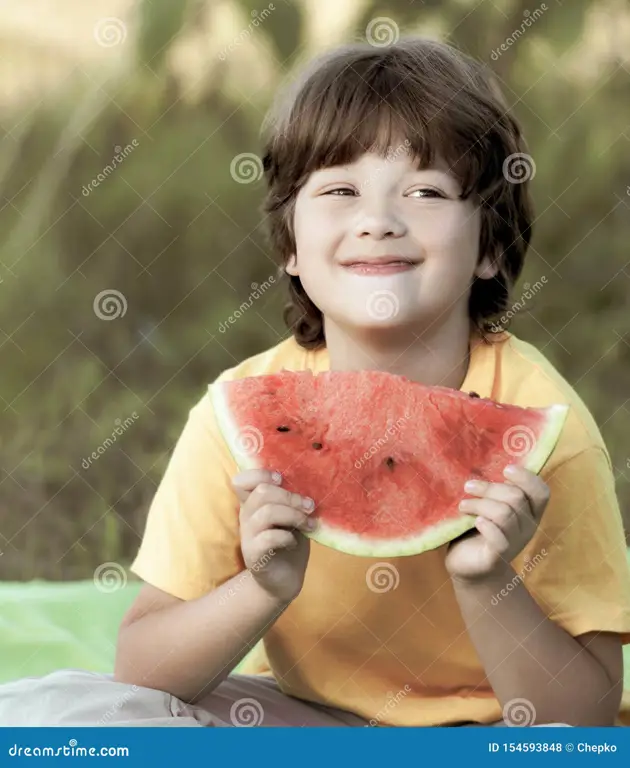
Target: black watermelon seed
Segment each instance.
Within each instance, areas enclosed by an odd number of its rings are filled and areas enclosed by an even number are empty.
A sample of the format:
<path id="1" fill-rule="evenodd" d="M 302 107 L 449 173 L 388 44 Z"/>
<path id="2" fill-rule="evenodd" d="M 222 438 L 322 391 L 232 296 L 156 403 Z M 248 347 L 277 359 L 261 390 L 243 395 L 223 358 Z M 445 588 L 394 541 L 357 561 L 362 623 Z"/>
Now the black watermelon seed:
<path id="1" fill-rule="evenodd" d="M 312 445 L 312 446 L 314 449 L 319 450 L 322 448 L 322 444 L 318 442 L 314 442 Z"/>
<path id="2" fill-rule="evenodd" d="M 390 456 L 385 460 L 385 464 L 391 469 L 394 465 L 395 463 L 394 459 Z"/>
<path id="3" fill-rule="evenodd" d="M 474 475 L 478 475 L 481 476 L 482 473 L 480 469 L 476 467 L 472 467 L 470 470 L 470 473 Z"/>
<path id="4" fill-rule="evenodd" d="M 277 426 L 277 431 L 282 432 L 286 432 L 290 431 L 290 428 L 287 426 L 279 426 L 278 428 Z"/>
<path id="5" fill-rule="evenodd" d="M 473 391 L 472 390 L 469 394 L 470 397 L 476 398 L 480 398 L 480 395 L 477 393 Z"/>

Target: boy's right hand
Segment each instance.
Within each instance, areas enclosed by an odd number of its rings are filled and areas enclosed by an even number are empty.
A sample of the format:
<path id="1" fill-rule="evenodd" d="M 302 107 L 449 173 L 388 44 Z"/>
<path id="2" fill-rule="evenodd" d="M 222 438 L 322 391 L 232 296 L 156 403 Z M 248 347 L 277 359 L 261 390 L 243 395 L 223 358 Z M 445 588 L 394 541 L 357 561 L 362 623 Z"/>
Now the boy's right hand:
<path id="1" fill-rule="evenodd" d="M 231 480 L 240 502 L 240 517 L 241 547 L 246 566 L 262 588 L 273 597 L 283 602 L 291 602 L 301 591 L 310 551 L 310 540 L 299 531 L 314 530 L 308 526 L 313 522 L 309 516 L 313 510 L 302 505 L 306 498 L 280 487 L 282 479 L 275 483 L 272 471 L 257 469 L 242 471 Z"/>

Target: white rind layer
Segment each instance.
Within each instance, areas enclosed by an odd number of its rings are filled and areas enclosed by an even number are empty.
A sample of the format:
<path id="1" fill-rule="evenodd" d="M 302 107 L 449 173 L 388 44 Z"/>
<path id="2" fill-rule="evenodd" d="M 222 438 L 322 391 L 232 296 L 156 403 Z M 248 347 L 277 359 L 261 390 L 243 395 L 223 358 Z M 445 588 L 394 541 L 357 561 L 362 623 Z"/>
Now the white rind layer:
<path id="1" fill-rule="evenodd" d="M 331 526 L 321 521 L 318 530 L 303 534 L 321 544 L 345 553 L 367 557 L 394 557 L 415 555 L 441 546 L 475 527 L 475 516 L 463 514 L 459 517 L 451 518 L 426 529 L 419 535 L 398 539 L 375 539 Z M 239 428 L 230 416 L 230 409 L 224 394 L 224 385 L 219 381 L 208 387 L 218 425 L 238 466 L 241 471 L 262 466 L 257 453 L 238 451 L 239 440 L 242 436 Z M 544 465 L 556 445 L 566 419 L 569 407 L 563 403 L 547 407 L 547 423 L 534 448 L 522 464 L 527 469 L 537 474 Z"/>
<path id="2" fill-rule="evenodd" d="M 441 546 L 475 527 L 475 518 L 470 515 L 465 515 L 444 521 L 424 530 L 421 534 L 403 539 L 372 539 L 368 537 L 346 531 L 321 523 L 319 528 L 313 532 L 303 534 L 319 543 L 349 554 L 367 557 L 394 557 L 415 555 Z"/>
<path id="3" fill-rule="evenodd" d="M 526 460 L 522 465 L 527 469 L 537 474 L 542 468 L 552 452 L 558 440 L 566 419 L 569 408 L 567 404 L 555 404 L 546 408 L 547 414 L 547 423 L 543 432 L 538 439 L 534 448 L 528 455 Z"/>
<path id="4" fill-rule="evenodd" d="M 261 466 L 259 458 L 259 451 L 249 452 L 239 450 L 239 442 L 243 437 L 241 430 L 230 415 L 230 409 L 224 393 L 224 383 L 215 381 L 208 389 L 213 406 L 216 420 L 231 453 L 238 466 L 240 471 L 257 468 Z"/>

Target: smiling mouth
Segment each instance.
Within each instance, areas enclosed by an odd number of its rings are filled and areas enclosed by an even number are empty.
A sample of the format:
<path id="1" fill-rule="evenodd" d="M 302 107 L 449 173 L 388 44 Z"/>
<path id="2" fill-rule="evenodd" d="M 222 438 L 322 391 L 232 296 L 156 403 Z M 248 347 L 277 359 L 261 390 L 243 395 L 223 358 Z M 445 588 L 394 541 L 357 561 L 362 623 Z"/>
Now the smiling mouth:
<path id="1" fill-rule="evenodd" d="M 379 275 L 410 271 L 418 266 L 418 263 L 404 260 L 393 261 L 379 263 L 371 262 L 357 262 L 341 265 L 346 269 L 358 274 L 372 275 Z"/>

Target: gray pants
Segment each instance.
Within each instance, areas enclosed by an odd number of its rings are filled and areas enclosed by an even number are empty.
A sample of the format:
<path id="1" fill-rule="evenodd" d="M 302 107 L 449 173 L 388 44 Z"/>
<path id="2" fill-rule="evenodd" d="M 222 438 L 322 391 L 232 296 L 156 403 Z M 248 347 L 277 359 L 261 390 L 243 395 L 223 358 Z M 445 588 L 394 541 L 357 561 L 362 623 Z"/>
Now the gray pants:
<path id="1" fill-rule="evenodd" d="M 232 674 L 210 693 L 194 705 L 187 704 L 169 693 L 114 681 L 112 675 L 72 669 L 62 669 L 42 677 L 29 677 L 0 685 L 0 726 L 47 726 L 224 727 L 281 727 L 286 726 L 305 727 L 364 727 L 369 722 L 346 711 L 294 698 L 283 693 L 272 677 Z M 491 725 L 504 726 L 503 719 Z"/>

